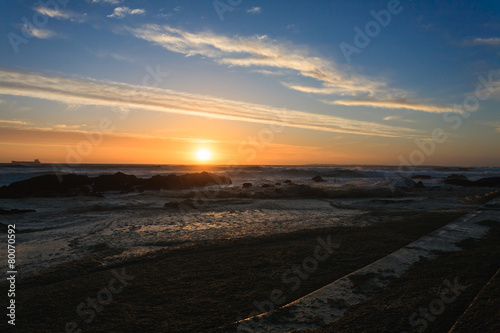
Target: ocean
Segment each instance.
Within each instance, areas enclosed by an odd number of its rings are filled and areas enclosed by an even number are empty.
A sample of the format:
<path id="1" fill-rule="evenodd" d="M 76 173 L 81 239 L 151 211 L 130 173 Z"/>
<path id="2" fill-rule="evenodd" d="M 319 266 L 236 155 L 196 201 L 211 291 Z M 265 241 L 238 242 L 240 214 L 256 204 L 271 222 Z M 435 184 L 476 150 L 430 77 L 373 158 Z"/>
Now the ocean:
<path id="1" fill-rule="evenodd" d="M 377 218 L 366 214 L 370 210 L 389 207 L 400 212 L 422 209 L 450 210 L 459 209 L 467 204 L 451 195 L 458 187 L 442 183 L 444 178 L 454 174 L 466 176 L 470 180 L 500 176 L 500 168 L 419 167 L 404 171 L 392 166 L 242 166 L 228 171 L 226 166 L 174 165 L 89 165 L 57 166 L 42 164 L 38 166 L 14 166 L 10 164 L 0 164 L 0 186 L 54 172 L 95 176 L 120 172 L 146 178 L 157 175 L 182 174 L 206 171 L 229 176 L 233 183 L 199 189 L 171 191 L 105 192 L 103 197 L 87 196 L 43 198 L 0 199 L 0 209 L 30 209 L 36 212 L 0 216 L 3 224 L 15 224 L 18 232 L 17 241 L 18 271 L 22 274 L 33 274 L 62 263 L 101 253 L 113 253 L 100 259 L 102 265 L 109 265 L 165 248 L 175 248 L 203 241 L 235 238 L 335 226 L 362 226 L 377 222 Z M 186 211 L 163 207 L 168 202 L 181 202 L 191 197 L 197 203 L 196 208 Z M 402 188 L 413 188 L 417 181 L 422 181 L 427 191 L 396 192 Z M 438 196 L 427 194 L 431 190 L 451 194 Z M 325 182 L 316 182 L 311 179 L 316 176 L 322 177 Z M 2 265 L 6 264 L 5 252 L 0 254 Z M 425 175 L 427 179 L 410 179 L 417 175 Z M 252 183 L 248 188 L 242 188 L 243 183 Z"/>

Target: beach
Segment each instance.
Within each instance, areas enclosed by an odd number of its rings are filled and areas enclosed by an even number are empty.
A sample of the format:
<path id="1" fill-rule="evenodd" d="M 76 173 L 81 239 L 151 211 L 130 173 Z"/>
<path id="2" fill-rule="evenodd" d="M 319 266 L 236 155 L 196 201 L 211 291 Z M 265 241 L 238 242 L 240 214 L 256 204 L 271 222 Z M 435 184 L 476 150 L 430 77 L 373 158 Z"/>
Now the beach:
<path id="1" fill-rule="evenodd" d="M 388 192 L 381 188 L 355 186 L 359 180 L 337 178 L 341 186 L 331 180 L 319 183 L 295 176 L 292 184 L 269 187 L 255 185 L 242 189 L 243 179 L 218 188 L 217 195 L 187 212 L 159 205 L 165 202 L 184 202 L 192 191 L 104 193 L 104 197 L 84 196 L 17 199 L 10 208 L 33 208 L 34 203 L 45 206 L 46 211 L 4 215 L 10 221 L 18 220 L 19 264 L 16 330 L 27 332 L 79 331 L 108 332 L 160 331 L 171 332 L 203 332 L 238 331 L 238 321 L 285 305 L 386 256 L 420 238 L 475 210 L 498 195 L 496 188 L 448 185 L 435 178 L 433 187 L 400 187 Z M 498 268 L 497 244 L 498 228 L 492 226 L 491 233 L 479 243 L 465 247 L 484 256 L 484 246 L 489 248 L 488 258 L 473 270 L 481 273 L 467 277 L 475 286 L 460 303 L 463 308 Z M 472 255 L 462 259 L 459 252 L 441 254 L 436 261 L 416 263 L 404 279 L 412 279 L 432 270 L 433 284 L 448 277 L 443 260 L 458 266 L 478 264 Z M 373 309 L 368 305 L 360 305 L 360 310 L 350 310 L 339 322 L 341 326 L 326 326 L 322 332 L 371 330 L 374 318 L 361 323 L 356 317 Z M 396 290 L 371 300 L 375 305 L 386 304 L 389 296 L 397 304 L 405 299 L 404 293 Z M 67 213 L 59 222 L 50 220 L 61 204 Z M 414 285 L 413 293 L 421 292 L 429 282 L 416 278 L 423 283 Z M 392 315 L 388 315 L 378 325 L 395 325 Z M 127 223 L 102 224 L 109 216 Z M 457 316 L 449 315 L 440 325 L 453 324 Z M 408 319 L 400 319 L 397 328 L 408 329 Z M 171 219 L 181 217 L 182 225 L 172 227 Z M 413 297 L 407 308 L 416 307 L 420 297 Z M 42 243 L 49 249 L 44 256 Z M 373 179 L 372 183 L 380 184 L 381 179 Z M 3 204 L 15 201 L 3 198 Z"/>

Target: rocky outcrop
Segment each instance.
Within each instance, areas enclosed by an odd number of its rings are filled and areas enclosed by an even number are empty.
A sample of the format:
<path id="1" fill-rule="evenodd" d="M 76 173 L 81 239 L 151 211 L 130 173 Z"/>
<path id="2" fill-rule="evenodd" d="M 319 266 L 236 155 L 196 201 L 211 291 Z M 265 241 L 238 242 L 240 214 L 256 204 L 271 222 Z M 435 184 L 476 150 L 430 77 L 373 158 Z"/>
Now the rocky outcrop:
<path id="1" fill-rule="evenodd" d="M 133 175 L 127 175 L 120 172 L 113 175 L 101 175 L 97 177 L 91 177 L 83 175 L 77 175 L 71 174 L 59 176 L 55 175 L 47 175 L 35 177 L 30 179 L 13 183 L 7 186 L 0 187 L 0 198 L 46 197 L 89 195 L 98 195 L 99 192 L 114 191 L 124 192 L 150 190 L 179 190 L 213 185 L 226 184 L 231 184 L 230 178 L 225 176 L 205 172 L 180 175 L 154 176 L 148 179 L 138 178 Z"/>
<path id="2" fill-rule="evenodd" d="M 431 179 L 433 178 L 429 175 L 416 175 L 411 177 L 412 180 L 426 180 Z"/>
<path id="3" fill-rule="evenodd" d="M 500 177 L 490 177 L 488 178 L 483 178 L 476 181 L 471 181 L 467 179 L 455 179 L 457 178 L 449 179 L 445 179 L 445 183 L 451 185 L 463 186 L 468 187 L 500 187 Z"/>
<path id="4" fill-rule="evenodd" d="M 314 177 L 310 180 L 313 180 L 315 182 L 325 182 L 325 180 L 320 176 L 318 175 Z"/>

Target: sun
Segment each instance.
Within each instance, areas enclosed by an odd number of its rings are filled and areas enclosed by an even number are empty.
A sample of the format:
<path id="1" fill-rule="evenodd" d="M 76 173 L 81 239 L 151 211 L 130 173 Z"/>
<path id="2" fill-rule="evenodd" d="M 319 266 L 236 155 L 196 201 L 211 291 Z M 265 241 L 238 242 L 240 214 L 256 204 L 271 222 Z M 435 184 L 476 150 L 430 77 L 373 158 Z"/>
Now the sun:
<path id="1" fill-rule="evenodd" d="M 200 162 L 204 162 L 208 161 L 212 157 L 212 153 L 209 150 L 205 149 L 201 149 L 196 152 L 196 157 Z"/>

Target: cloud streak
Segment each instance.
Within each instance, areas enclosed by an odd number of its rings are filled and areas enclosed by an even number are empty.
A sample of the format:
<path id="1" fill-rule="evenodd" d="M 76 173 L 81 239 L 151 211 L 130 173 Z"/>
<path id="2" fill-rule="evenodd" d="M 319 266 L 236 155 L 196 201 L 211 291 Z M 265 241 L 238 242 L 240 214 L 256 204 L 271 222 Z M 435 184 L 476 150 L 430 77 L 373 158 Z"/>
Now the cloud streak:
<path id="1" fill-rule="evenodd" d="M 49 39 L 56 36 L 56 34 L 54 31 L 47 29 L 41 29 L 33 27 L 34 26 L 30 27 L 26 24 L 24 24 L 22 29 L 27 33 L 36 38 L 43 39 Z"/>
<path id="2" fill-rule="evenodd" d="M 452 106 L 441 105 L 415 102 L 406 98 L 384 99 L 365 98 L 363 99 L 359 99 L 339 100 L 333 101 L 323 100 L 324 103 L 334 105 L 357 106 L 373 107 L 377 108 L 394 109 L 406 109 L 426 112 L 431 113 L 445 113 L 449 112 L 456 113 L 463 113 L 463 110 Z"/>
<path id="3" fill-rule="evenodd" d="M 253 7 L 247 10 L 246 12 L 252 14 L 257 14 L 262 12 L 260 11 L 262 11 L 260 7 L 255 7 L 257 6 Z"/>
<path id="4" fill-rule="evenodd" d="M 144 15 L 146 11 L 143 9 L 132 9 L 128 7 L 119 7 L 115 8 L 113 13 L 109 15 L 107 15 L 107 17 L 121 19 L 125 17 L 127 15 Z"/>
<path id="5" fill-rule="evenodd" d="M 51 18 L 53 18 L 61 20 L 65 20 L 78 21 L 83 22 L 84 20 L 84 15 L 80 15 L 69 10 L 53 9 L 46 7 L 35 7 L 34 10 L 39 13 L 43 15 L 45 15 Z"/>
<path id="6" fill-rule="evenodd" d="M 242 37 L 229 37 L 208 32 L 191 33 L 187 31 L 166 26 L 150 24 L 135 28 L 125 27 L 130 33 L 136 37 L 156 44 L 170 51 L 183 54 L 187 56 L 198 55 L 204 56 L 212 59 L 216 62 L 224 65 L 253 68 L 291 70 L 303 77 L 316 80 L 323 86 L 319 89 L 289 84 L 284 84 L 289 88 L 304 92 L 327 94 L 337 94 L 354 96 L 361 95 L 367 96 L 394 94 L 404 94 L 402 90 L 389 88 L 385 82 L 370 79 L 361 75 L 349 74 L 339 69 L 331 62 L 313 55 L 302 47 L 300 48 L 290 44 L 279 43 L 264 36 Z"/>
<path id="7" fill-rule="evenodd" d="M 473 45 L 479 45 L 496 46 L 500 46 L 500 38 L 476 38 L 471 41 L 466 42 L 466 44 Z"/>
<path id="8" fill-rule="evenodd" d="M 88 79 L 78 79 L 44 75 L 35 73 L 26 73 L 0 70 L 0 94 L 7 95 L 30 97 L 61 102 L 70 105 L 96 105 L 119 109 L 130 109 L 172 113 L 213 118 L 267 124 L 276 123 L 291 127 L 332 132 L 374 136 L 411 138 L 422 137 L 422 133 L 414 129 L 390 126 L 376 123 L 348 119 L 327 115 L 311 113 L 256 104 L 223 99 L 202 95 L 185 93 L 164 89 L 130 85 L 121 83 Z"/>

